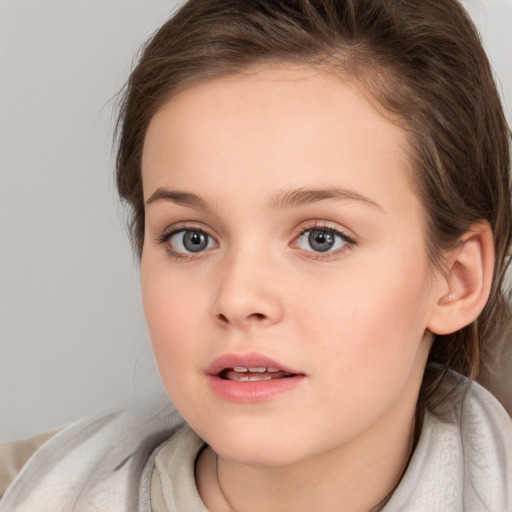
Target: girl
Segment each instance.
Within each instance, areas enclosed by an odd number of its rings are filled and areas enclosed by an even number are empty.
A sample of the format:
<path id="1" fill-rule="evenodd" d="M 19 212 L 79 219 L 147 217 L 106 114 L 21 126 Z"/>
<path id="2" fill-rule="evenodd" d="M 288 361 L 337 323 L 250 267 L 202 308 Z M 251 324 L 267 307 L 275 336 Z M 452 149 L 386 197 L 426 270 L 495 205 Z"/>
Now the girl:
<path id="1" fill-rule="evenodd" d="M 472 379 L 477 375 L 499 394 L 493 373 L 509 348 L 510 313 L 502 289 L 511 235 L 509 132 L 486 58 L 471 22 L 456 0 L 189 0 L 146 46 L 127 85 L 120 114 L 117 179 L 120 196 L 131 207 L 133 241 L 140 258 L 144 307 L 160 375 L 178 414 L 167 401 L 153 400 L 144 408 L 123 410 L 72 426 L 52 438 L 32 458 L 2 499 L 2 510 L 277 511 L 452 511 L 512 510 L 512 421 L 498 401 Z"/>

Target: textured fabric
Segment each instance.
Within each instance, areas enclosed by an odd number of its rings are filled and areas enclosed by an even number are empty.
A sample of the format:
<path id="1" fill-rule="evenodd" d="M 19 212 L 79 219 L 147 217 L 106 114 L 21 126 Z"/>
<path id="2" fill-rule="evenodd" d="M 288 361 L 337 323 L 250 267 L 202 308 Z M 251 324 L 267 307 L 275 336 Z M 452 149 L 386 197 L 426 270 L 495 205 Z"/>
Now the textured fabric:
<path id="1" fill-rule="evenodd" d="M 162 395 L 133 406 L 106 414 L 71 426 L 54 436 L 34 454 L 11 485 L 0 502 L 0 512 L 135 512 L 140 507 L 141 512 L 151 512 L 149 490 L 151 472 L 145 469 L 151 462 L 154 450 L 183 426 L 183 421 L 166 396 Z"/>
<path id="2" fill-rule="evenodd" d="M 167 399 L 162 397 L 148 402 L 144 407 L 138 406 L 119 411 L 70 427 L 55 436 L 39 450 L 26 465 L 0 502 L 1 512 L 44 512 L 48 511 L 93 512 L 151 512 L 151 481 L 158 478 L 161 484 L 160 492 L 168 512 L 205 512 L 195 486 L 193 466 L 203 442 L 184 423 Z M 383 510 L 387 512 L 484 512 L 512 512 L 512 420 L 494 397 L 480 386 L 473 383 L 464 401 L 440 415 L 427 411 L 419 441 L 403 479 Z"/>
<path id="3" fill-rule="evenodd" d="M 33 454 L 45 443 L 59 431 L 54 431 L 47 433 L 41 434 L 33 437 L 0 444 L 0 497 L 3 495 L 10 484 Z"/>
<path id="4" fill-rule="evenodd" d="M 208 512 L 198 493 L 194 477 L 195 462 L 205 443 L 187 426 L 173 438 L 164 444 L 155 457 L 155 462 L 151 484 L 151 503 L 153 512 L 177 512 L 181 511 L 194 512 Z"/>
<path id="5" fill-rule="evenodd" d="M 463 403 L 454 407 L 452 411 L 441 418 L 427 411 L 419 441 L 408 468 L 401 482 L 385 508 L 385 512 L 404 511 L 431 512 L 485 512 L 512 511 L 512 421 L 499 402 L 480 385 L 473 383 Z"/>

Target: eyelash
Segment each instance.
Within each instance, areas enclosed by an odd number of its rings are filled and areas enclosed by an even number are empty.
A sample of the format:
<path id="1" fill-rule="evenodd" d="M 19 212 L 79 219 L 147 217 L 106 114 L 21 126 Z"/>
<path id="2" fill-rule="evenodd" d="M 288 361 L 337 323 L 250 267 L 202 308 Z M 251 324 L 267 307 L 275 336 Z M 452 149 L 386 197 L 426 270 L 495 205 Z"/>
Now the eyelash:
<path id="1" fill-rule="evenodd" d="M 330 225 L 326 222 L 315 221 L 313 225 L 309 224 L 300 225 L 293 239 L 293 243 L 297 243 L 306 233 L 317 230 L 340 237 L 345 243 L 342 247 L 336 250 L 323 252 L 311 251 L 303 251 L 309 254 L 307 257 L 317 260 L 329 260 L 348 249 L 357 246 L 357 242 L 351 237 L 341 230 Z M 156 239 L 160 245 L 164 245 L 168 256 L 175 260 L 190 260 L 196 257 L 193 253 L 181 253 L 175 250 L 170 246 L 169 241 L 173 236 L 181 232 L 193 231 L 202 234 L 211 239 L 214 239 L 208 232 L 196 226 L 190 225 L 184 225 L 169 231 L 165 231 Z M 196 254 L 198 258 L 203 255 L 205 251 L 201 251 Z"/>
<path id="2" fill-rule="evenodd" d="M 189 260 L 194 259 L 194 254 L 190 253 L 181 253 L 172 249 L 171 245 L 169 244 L 169 240 L 175 235 L 181 232 L 185 232 L 190 231 L 200 233 L 212 239 L 214 238 L 204 230 L 196 226 L 190 225 L 182 225 L 181 227 L 175 228 L 170 231 L 165 231 L 158 237 L 157 242 L 160 244 L 165 246 L 165 249 L 169 257 L 175 260 Z M 201 256 L 201 253 L 198 253 L 197 256 Z"/>
<path id="3" fill-rule="evenodd" d="M 340 229 L 334 227 L 327 222 L 316 221 L 312 224 L 303 224 L 298 228 L 298 232 L 294 238 L 294 243 L 296 243 L 307 233 L 313 231 L 320 231 L 326 233 L 332 234 L 341 238 L 345 244 L 340 248 L 333 251 L 320 252 L 312 251 L 303 251 L 308 253 L 308 257 L 317 260 L 329 260 L 335 257 L 341 253 L 358 245 L 357 242 L 350 236 Z"/>

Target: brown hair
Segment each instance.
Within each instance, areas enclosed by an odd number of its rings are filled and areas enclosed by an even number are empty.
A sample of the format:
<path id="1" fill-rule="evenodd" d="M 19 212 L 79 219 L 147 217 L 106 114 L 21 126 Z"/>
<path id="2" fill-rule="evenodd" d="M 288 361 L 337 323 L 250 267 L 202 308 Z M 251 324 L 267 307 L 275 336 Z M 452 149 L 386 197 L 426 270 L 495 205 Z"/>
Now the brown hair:
<path id="1" fill-rule="evenodd" d="M 485 219 L 493 229 L 496 251 L 495 271 L 490 298 L 480 317 L 472 324 L 451 335 L 436 337 L 429 360 L 473 378 L 481 365 L 481 355 L 494 353 L 510 324 L 509 310 L 502 289 L 511 237 L 512 214 L 510 200 L 510 135 L 488 61 L 472 22 L 456 0 L 190 0 L 149 40 L 125 88 L 118 126 L 117 182 L 120 197 L 130 205 L 132 239 L 140 257 L 144 238 L 144 210 L 141 171 L 141 156 L 148 123 L 162 105 L 181 90 L 204 81 L 241 72 L 255 65 L 294 62 L 321 67 L 357 80 L 383 113 L 399 124 L 409 135 L 414 173 L 413 180 L 425 208 L 428 222 L 427 246 L 431 262 L 439 265 L 442 250 L 453 248 L 474 222 Z M 429 396 L 441 380 L 427 376 L 422 389 Z"/>

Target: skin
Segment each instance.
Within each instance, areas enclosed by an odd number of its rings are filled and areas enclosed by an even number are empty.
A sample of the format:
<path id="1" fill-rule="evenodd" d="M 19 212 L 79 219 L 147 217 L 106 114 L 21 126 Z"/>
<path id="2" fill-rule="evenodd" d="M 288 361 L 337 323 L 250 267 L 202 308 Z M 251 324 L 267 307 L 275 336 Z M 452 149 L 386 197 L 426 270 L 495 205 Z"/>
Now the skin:
<path id="1" fill-rule="evenodd" d="M 438 318 L 438 303 L 448 292 L 446 280 L 428 264 L 425 242 L 425 214 L 411 183 L 405 132 L 375 111 L 355 85 L 317 70 L 284 65 L 257 69 L 240 76 L 222 79 L 192 87 L 170 100 L 152 119 L 146 137 L 142 161 L 143 189 L 147 207 L 141 276 L 144 306 L 158 367 L 168 394 L 189 424 L 211 447 L 204 452 L 195 470 L 199 493 L 210 511 L 282 510 L 369 511 L 397 485 L 409 458 L 417 397 L 433 336 L 429 328 Z M 220 398 L 210 388 L 204 370 L 220 354 L 257 351 L 298 370 L 306 376 L 296 388 L 264 402 L 239 404 Z M 355 241 L 351 244 L 337 238 L 339 248 L 322 254 L 313 250 L 299 231 L 321 226 L 341 231 Z M 344 197 L 326 198 L 302 204 L 276 204 L 286 190 L 335 187 L 350 192 Z M 163 241 L 164 235 L 184 227 L 201 230 L 210 236 L 208 248 L 198 253 L 184 253 L 177 236 Z M 205 204 L 189 203 L 156 197 L 164 189 L 198 195 Z M 217 480 L 214 451 L 219 455 Z"/>

